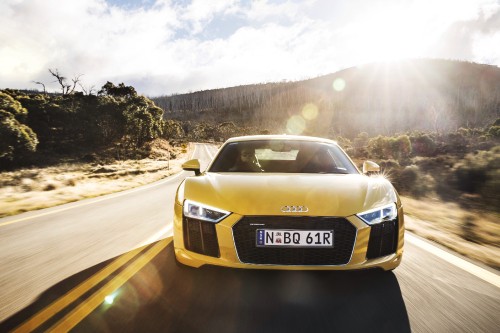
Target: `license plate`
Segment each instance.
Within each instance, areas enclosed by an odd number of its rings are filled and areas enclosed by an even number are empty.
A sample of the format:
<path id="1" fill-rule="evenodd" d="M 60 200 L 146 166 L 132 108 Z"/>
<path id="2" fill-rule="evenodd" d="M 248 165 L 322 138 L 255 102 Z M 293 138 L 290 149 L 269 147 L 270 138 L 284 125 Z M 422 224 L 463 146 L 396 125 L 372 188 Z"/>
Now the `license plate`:
<path id="1" fill-rule="evenodd" d="M 256 232 L 256 245 L 259 247 L 275 246 L 290 247 L 333 247 L 333 230 L 287 230 L 265 229 L 258 229 Z"/>

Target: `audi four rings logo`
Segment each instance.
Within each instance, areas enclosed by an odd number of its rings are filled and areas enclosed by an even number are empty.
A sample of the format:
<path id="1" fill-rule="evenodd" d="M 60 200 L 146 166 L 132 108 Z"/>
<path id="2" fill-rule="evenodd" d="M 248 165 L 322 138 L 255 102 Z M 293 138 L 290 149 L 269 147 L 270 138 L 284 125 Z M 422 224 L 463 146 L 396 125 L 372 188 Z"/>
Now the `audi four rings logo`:
<path id="1" fill-rule="evenodd" d="M 297 213 L 308 212 L 308 207 L 304 206 L 283 206 L 281 209 L 282 212 L 287 213 Z"/>

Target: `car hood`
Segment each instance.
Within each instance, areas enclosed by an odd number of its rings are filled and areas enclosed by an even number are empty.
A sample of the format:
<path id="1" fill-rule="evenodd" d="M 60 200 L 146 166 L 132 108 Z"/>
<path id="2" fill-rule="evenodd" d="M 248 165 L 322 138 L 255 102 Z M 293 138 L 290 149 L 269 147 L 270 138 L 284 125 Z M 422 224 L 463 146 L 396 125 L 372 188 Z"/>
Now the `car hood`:
<path id="1" fill-rule="evenodd" d="M 391 184 L 384 177 L 369 177 L 357 174 L 264 174 L 208 173 L 197 177 L 188 177 L 183 185 L 178 199 L 189 199 L 241 215 L 291 215 L 334 216 L 348 216 L 393 202 L 399 202 L 396 192 Z M 281 209 L 285 206 L 306 206 L 309 211 L 300 213 L 284 213 Z"/>

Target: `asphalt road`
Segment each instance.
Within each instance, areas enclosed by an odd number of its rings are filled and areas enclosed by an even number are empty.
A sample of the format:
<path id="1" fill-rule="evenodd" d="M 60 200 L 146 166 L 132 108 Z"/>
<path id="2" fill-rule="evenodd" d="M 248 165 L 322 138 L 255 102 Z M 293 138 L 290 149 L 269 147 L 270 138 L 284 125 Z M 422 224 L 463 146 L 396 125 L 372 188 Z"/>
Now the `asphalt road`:
<path id="1" fill-rule="evenodd" d="M 178 268 L 175 263 L 171 240 L 172 203 L 177 185 L 188 173 L 183 173 L 144 187 L 116 194 L 20 215 L 0 220 L 0 322 L 0 332 L 9 331 L 26 322 L 35 326 L 21 326 L 21 331 L 71 330 L 78 332 L 392 332 L 500 332 L 500 288 L 494 283 L 499 280 L 498 273 L 468 264 L 452 254 L 451 259 L 439 254 L 442 250 L 411 235 L 407 237 L 402 265 L 393 272 L 366 271 L 350 272 L 313 272 L 240 270 L 211 267 L 198 269 Z M 205 166 L 215 151 L 215 147 L 198 145 L 193 153 Z M 489 273 L 489 278 L 484 278 L 483 272 Z"/>

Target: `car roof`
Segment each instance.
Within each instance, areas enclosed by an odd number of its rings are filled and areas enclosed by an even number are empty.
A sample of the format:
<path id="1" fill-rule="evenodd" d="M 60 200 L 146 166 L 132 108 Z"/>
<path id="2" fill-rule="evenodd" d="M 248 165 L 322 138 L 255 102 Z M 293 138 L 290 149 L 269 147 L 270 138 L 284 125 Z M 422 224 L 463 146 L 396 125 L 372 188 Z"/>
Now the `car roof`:
<path id="1" fill-rule="evenodd" d="M 329 139 L 317 137 L 308 136 L 290 135 L 251 135 L 249 136 L 244 136 L 234 137 L 227 140 L 226 143 L 237 142 L 247 141 L 266 140 L 279 140 L 298 141 L 302 141 L 321 142 L 334 144 L 338 146 L 337 142 Z"/>

